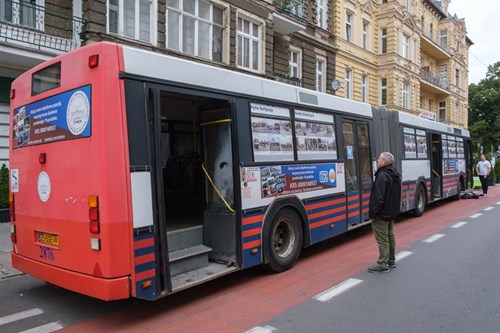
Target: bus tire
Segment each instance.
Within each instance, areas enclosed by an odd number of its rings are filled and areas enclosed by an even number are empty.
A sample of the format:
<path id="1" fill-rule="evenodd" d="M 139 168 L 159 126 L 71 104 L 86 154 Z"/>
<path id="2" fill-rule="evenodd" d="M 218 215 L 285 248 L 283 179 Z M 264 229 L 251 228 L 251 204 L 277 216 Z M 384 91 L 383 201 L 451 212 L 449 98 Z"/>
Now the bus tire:
<path id="1" fill-rule="evenodd" d="M 303 237 L 301 221 L 297 213 L 292 209 L 288 208 L 284 208 L 277 213 L 271 224 L 267 241 L 265 245 L 268 256 L 268 262 L 265 267 L 270 271 L 277 273 L 290 269 L 294 265 L 298 258 L 302 245 L 302 239 Z"/>
<path id="2" fill-rule="evenodd" d="M 425 209 L 426 205 L 426 199 L 425 188 L 420 184 L 417 189 L 415 196 L 415 208 L 413 211 L 413 216 L 418 217 L 420 217 L 423 213 Z"/>
<path id="3" fill-rule="evenodd" d="M 461 184 L 461 180 L 459 180 L 459 182 L 457 184 L 457 194 L 453 196 L 452 195 L 452 200 L 457 201 L 461 199 L 461 188 L 462 188 Z"/>

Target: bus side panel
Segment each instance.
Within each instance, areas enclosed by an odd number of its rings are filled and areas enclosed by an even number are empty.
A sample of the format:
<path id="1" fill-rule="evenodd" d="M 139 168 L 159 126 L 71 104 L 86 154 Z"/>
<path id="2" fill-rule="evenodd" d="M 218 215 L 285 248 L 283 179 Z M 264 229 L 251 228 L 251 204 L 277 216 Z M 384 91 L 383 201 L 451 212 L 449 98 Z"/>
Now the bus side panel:
<path id="1" fill-rule="evenodd" d="M 242 236 L 243 240 L 242 244 L 243 252 L 243 268 L 247 268 L 261 264 L 263 259 L 262 252 L 262 242 L 261 240 L 263 224 L 265 215 L 265 211 L 257 211 L 259 212 L 247 213 L 243 212 L 242 221 Z"/>
<path id="2" fill-rule="evenodd" d="M 346 211 L 347 211 L 345 195 L 338 195 L 336 196 L 312 201 L 308 201 L 305 205 L 309 221 L 309 225 L 311 237 L 311 244 L 317 243 L 321 241 L 341 234 L 347 231 Z"/>

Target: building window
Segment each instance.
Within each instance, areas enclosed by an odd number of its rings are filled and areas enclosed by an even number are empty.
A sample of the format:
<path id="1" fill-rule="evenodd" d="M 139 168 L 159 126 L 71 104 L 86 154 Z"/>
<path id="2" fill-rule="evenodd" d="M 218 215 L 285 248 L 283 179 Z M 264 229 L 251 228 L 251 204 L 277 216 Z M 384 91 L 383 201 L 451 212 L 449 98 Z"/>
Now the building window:
<path id="1" fill-rule="evenodd" d="M 318 57 L 316 61 L 316 91 L 323 92 L 325 92 L 326 82 L 326 59 L 321 57 Z"/>
<path id="2" fill-rule="evenodd" d="M 327 7 L 326 9 L 327 4 L 326 0 L 316 0 L 316 6 L 317 22 L 317 26 L 321 28 L 326 29 L 327 27 L 326 16 L 327 18 L 326 12 L 327 14 Z"/>
<path id="3" fill-rule="evenodd" d="M 255 71 L 261 71 L 262 46 L 262 23 L 245 17 L 238 17 L 237 46 L 237 62 L 238 66 Z"/>
<path id="4" fill-rule="evenodd" d="M 460 87 L 460 71 L 459 69 L 455 69 L 455 84 L 459 89 Z"/>
<path id="5" fill-rule="evenodd" d="M 402 42 L 403 46 L 403 56 L 405 59 L 409 59 L 410 57 L 410 38 L 408 35 L 404 34 L 403 33 L 403 38 Z"/>
<path id="6" fill-rule="evenodd" d="M 448 47 L 447 34 L 447 30 L 445 29 L 440 31 L 440 45 L 443 49 L 447 49 Z"/>
<path id="7" fill-rule="evenodd" d="M 44 30 L 44 12 L 45 0 L 26 0 L 22 1 L 4 0 L 0 0 L 0 20 L 9 22 L 23 26 L 37 29 L 38 30 Z"/>
<path id="8" fill-rule="evenodd" d="M 291 78 L 295 78 L 300 79 L 301 77 L 301 69 L 302 57 L 301 50 L 299 49 L 291 48 L 290 51 L 289 67 L 290 69 L 289 75 Z"/>
<path id="9" fill-rule="evenodd" d="M 155 43 L 154 32 L 156 31 L 155 26 L 156 19 L 155 10 L 156 1 L 146 0 L 108 0 L 108 32 L 122 36 L 139 40 L 150 43 Z"/>
<path id="10" fill-rule="evenodd" d="M 382 106 L 386 106 L 387 104 L 387 80 L 386 78 L 382 78 L 381 80 L 380 78 L 380 103 Z"/>
<path id="11" fill-rule="evenodd" d="M 369 35 L 370 25 L 367 21 L 363 22 L 362 33 L 362 45 L 363 49 L 368 50 L 369 48 Z"/>
<path id="12" fill-rule="evenodd" d="M 410 88 L 408 83 L 403 83 L 402 92 L 402 107 L 408 109 L 410 108 L 409 93 Z"/>
<path id="13" fill-rule="evenodd" d="M 345 78 L 345 98 L 350 99 L 352 99 L 352 70 L 350 69 L 346 69 Z"/>
<path id="14" fill-rule="evenodd" d="M 208 1 L 196 0 L 167 0 L 167 48 L 185 53 L 219 62 L 223 61 L 225 21 L 224 18 L 224 8 L 219 7 Z"/>
<path id="15" fill-rule="evenodd" d="M 368 76 L 366 75 L 362 75 L 361 88 L 362 88 L 361 93 L 362 96 L 361 97 L 362 102 L 368 102 Z"/>
<path id="16" fill-rule="evenodd" d="M 432 102 L 433 104 L 432 99 L 429 99 L 428 102 L 428 107 L 429 109 L 427 110 L 432 111 Z"/>
<path id="17" fill-rule="evenodd" d="M 346 13 L 346 27 L 345 25 L 346 33 L 346 39 L 348 42 L 352 42 L 353 32 L 352 21 L 353 23 L 353 15 L 350 13 Z"/>
<path id="18" fill-rule="evenodd" d="M 440 103 L 439 101 L 439 120 L 440 122 L 445 123 L 446 121 L 446 103 L 445 101 L 441 101 Z"/>
<path id="19" fill-rule="evenodd" d="M 410 5 L 409 2 L 409 0 L 403 0 L 403 6 L 407 8 L 408 9 Z"/>
<path id="20" fill-rule="evenodd" d="M 387 28 L 381 28 L 380 33 L 381 31 L 381 50 L 380 50 L 382 54 L 388 53 L 387 52 Z"/>

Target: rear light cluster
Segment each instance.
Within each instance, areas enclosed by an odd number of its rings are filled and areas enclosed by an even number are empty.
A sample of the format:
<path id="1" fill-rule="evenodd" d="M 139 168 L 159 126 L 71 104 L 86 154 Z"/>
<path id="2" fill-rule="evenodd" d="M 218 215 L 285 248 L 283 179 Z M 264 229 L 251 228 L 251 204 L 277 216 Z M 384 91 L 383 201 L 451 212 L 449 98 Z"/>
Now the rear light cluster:
<path id="1" fill-rule="evenodd" d="M 15 204 L 14 195 L 13 193 L 9 193 L 9 207 L 10 211 L 11 231 L 11 239 L 12 243 L 17 243 L 17 238 L 16 229 L 14 224 L 15 220 Z"/>
<path id="2" fill-rule="evenodd" d="M 95 236 L 100 233 L 100 224 L 99 203 L 99 199 L 97 195 L 92 195 L 88 197 L 89 219 L 89 231 Z M 100 239 L 97 237 L 91 237 L 91 248 L 94 250 L 100 250 Z"/>

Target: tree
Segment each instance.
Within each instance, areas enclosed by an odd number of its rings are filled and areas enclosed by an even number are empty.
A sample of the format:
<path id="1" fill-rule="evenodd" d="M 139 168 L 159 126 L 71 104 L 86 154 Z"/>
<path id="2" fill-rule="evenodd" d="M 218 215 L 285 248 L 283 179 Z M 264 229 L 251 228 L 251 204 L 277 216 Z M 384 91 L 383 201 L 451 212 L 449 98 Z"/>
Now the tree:
<path id="1" fill-rule="evenodd" d="M 0 209 L 9 207 L 9 171 L 5 164 L 2 164 L 2 165 L 0 169 Z"/>
<path id="2" fill-rule="evenodd" d="M 481 144 L 484 148 L 484 152 L 488 153 L 492 147 L 495 152 L 499 143 L 500 145 L 500 61 L 492 65 L 488 66 L 488 70 L 485 78 L 481 80 L 478 84 L 473 84 L 469 85 L 469 128 L 474 145 L 474 149 L 477 149 L 477 143 Z"/>

